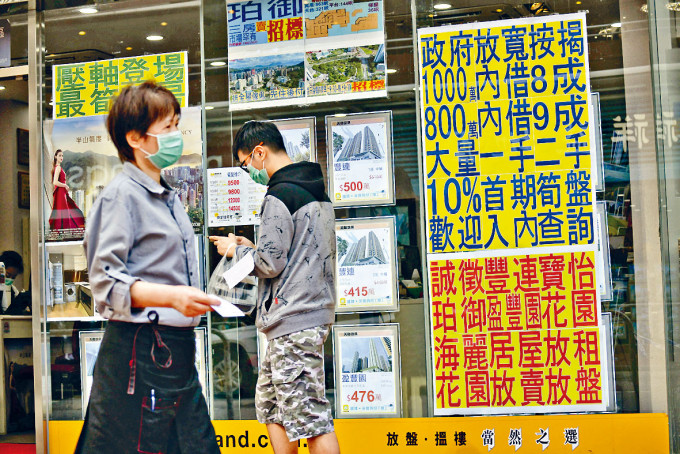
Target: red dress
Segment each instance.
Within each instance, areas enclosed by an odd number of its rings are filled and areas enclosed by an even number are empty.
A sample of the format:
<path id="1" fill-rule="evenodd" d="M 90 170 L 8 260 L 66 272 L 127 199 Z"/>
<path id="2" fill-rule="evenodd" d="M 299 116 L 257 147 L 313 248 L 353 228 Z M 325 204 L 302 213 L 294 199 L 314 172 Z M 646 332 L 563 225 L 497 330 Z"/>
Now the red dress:
<path id="1" fill-rule="evenodd" d="M 82 212 L 71 198 L 68 193 L 67 189 L 59 186 L 55 186 L 53 194 L 54 203 L 53 204 L 53 210 L 49 221 L 50 229 L 55 230 L 84 228 L 85 224 L 84 216 Z M 61 168 L 58 180 L 61 183 L 65 183 L 65 172 Z"/>

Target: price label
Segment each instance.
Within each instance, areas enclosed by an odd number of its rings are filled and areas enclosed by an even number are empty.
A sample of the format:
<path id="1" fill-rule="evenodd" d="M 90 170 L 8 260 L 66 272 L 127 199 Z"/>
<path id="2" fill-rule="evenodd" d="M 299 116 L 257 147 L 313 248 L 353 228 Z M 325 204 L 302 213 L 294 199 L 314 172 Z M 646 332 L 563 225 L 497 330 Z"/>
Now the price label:
<path id="1" fill-rule="evenodd" d="M 354 393 L 347 395 L 347 400 L 351 402 L 368 402 L 381 401 L 381 394 L 376 394 L 373 390 L 366 391 L 363 390 L 359 391 L 354 391 Z"/>

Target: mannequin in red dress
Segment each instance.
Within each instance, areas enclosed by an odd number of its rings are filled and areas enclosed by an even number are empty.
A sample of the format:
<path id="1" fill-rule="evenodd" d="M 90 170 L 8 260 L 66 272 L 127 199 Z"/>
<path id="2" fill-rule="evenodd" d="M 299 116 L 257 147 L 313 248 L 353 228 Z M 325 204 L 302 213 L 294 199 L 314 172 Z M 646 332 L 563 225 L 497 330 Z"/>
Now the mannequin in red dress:
<path id="1" fill-rule="evenodd" d="M 85 225 L 84 216 L 82 212 L 68 194 L 69 188 L 65 182 L 66 178 L 65 171 L 60 167 L 63 160 L 63 151 L 59 149 L 55 152 L 52 171 L 54 188 L 53 195 L 53 210 L 49 221 L 51 230 L 73 229 L 84 228 Z"/>

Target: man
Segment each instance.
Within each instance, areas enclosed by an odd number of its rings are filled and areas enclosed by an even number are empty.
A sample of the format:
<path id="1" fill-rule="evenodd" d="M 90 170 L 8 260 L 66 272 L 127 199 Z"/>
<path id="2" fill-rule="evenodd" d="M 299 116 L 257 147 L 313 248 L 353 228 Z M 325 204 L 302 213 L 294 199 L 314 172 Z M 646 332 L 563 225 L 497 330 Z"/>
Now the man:
<path id="1" fill-rule="evenodd" d="M 234 137 L 233 154 L 255 182 L 269 186 L 262 205 L 258 247 L 244 237 L 209 237 L 217 246 L 219 254 L 240 259 L 247 254 L 253 254 L 255 268 L 253 272 L 259 279 L 256 325 L 268 338 L 268 346 L 259 375 L 256 391 L 256 409 L 258 420 L 266 425 L 274 451 L 278 454 L 297 453 L 297 440 L 307 437 L 310 453 L 334 454 L 340 452 L 333 426 L 330 404 L 325 395 L 323 360 L 323 345 L 334 321 L 335 303 L 335 218 L 332 205 L 326 193 L 320 165 L 307 162 L 293 163 L 286 152 L 282 136 L 273 123 L 252 121 L 245 124 Z"/>

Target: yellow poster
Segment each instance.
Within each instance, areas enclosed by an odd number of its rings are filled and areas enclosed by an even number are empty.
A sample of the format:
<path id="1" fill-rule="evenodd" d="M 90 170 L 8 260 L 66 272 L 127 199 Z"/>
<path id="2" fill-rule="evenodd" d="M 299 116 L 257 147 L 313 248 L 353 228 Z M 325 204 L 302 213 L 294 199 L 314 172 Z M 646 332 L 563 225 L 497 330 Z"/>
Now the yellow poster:
<path id="1" fill-rule="evenodd" d="M 588 60 L 584 13 L 422 29 L 418 32 L 421 81 L 421 110 L 424 159 L 428 249 L 430 253 L 588 244 L 593 242 L 593 199 L 592 195 Z"/>
<path id="2" fill-rule="evenodd" d="M 118 93 L 120 89 L 131 84 L 138 84 L 151 79 L 170 90 L 177 98 L 181 107 L 187 107 L 188 85 L 187 52 L 170 53 L 121 58 L 109 60 L 54 66 L 53 103 L 53 118 L 64 118 L 108 114 L 110 98 Z"/>

